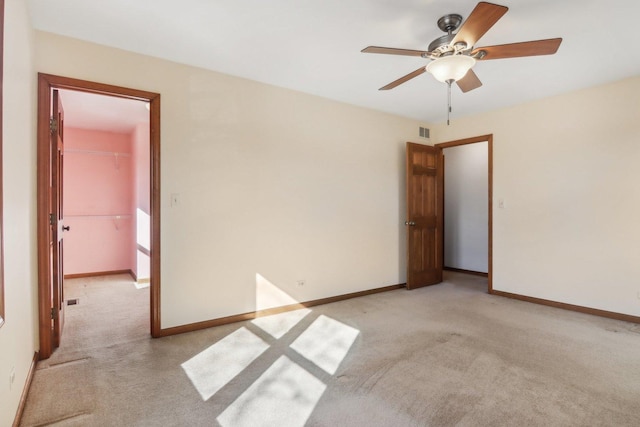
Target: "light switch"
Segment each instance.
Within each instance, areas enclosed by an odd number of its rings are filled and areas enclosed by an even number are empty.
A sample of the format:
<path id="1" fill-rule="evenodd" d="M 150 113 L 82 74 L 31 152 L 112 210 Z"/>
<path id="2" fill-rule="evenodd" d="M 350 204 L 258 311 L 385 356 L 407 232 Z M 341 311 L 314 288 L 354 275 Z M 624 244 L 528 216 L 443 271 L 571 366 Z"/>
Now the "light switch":
<path id="1" fill-rule="evenodd" d="M 504 209 L 505 207 L 505 203 L 504 199 L 500 198 L 499 200 L 498 198 L 498 206 L 500 209 Z"/>
<path id="2" fill-rule="evenodd" d="M 177 193 L 173 193 L 171 194 L 170 195 L 170 205 L 171 207 L 175 207 L 178 206 L 179 202 L 179 194 Z"/>

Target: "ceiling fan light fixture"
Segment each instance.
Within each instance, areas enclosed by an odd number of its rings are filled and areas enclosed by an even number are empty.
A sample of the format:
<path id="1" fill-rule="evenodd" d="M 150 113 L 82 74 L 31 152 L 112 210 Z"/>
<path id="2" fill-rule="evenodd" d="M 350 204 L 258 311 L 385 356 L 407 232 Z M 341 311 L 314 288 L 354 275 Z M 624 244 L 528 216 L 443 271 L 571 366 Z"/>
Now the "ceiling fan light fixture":
<path id="1" fill-rule="evenodd" d="M 426 66 L 426 70 L 434 76 L 437 80 L 441 82 L 456 81 L 463 78 L 471 68 L 475 65 L 476 61 L 474 58 L 466 55 L 449 55 L 434 60 Z"/>

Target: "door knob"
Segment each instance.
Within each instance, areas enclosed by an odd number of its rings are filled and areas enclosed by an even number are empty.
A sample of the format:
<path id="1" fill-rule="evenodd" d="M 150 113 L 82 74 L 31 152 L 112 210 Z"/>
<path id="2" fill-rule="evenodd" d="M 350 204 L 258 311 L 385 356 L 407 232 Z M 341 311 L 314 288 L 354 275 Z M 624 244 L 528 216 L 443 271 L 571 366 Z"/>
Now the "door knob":
<path id="1" fill-rule="evenodd" d="M 70 231 L 70 226 L 64 226 L 61 228 L 65 231 Z"/>
<path id="2" fill-rule="evenodd" d="M 411 226 L 415 226 L 416 224 L 415 222 L 411 221 L 405 221 L 405 225 Z"/>

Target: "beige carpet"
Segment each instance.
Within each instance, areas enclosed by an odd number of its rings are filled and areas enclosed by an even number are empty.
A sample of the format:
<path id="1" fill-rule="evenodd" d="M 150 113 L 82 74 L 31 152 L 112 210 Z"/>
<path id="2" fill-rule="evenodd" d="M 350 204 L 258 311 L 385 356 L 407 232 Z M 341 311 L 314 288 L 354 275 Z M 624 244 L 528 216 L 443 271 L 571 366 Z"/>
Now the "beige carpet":
<path id="1" fill-rule="evenodd" d="M 600 318 L 512 300 L 486 294 L 486 279 L 449 272 L 444 284 L 412 291 L 397 290 L 271 317 L 156 340 L 148 339 L 148 289 L 137 290 L 127 276 L 75 281 L 66 297 L 80 297 L 78 306 L 69 306 L 63 345 L 52 357 L 38 366 L 23 418 L 23 426 L 303 426 L 640 426 L 640 325 Z"/>

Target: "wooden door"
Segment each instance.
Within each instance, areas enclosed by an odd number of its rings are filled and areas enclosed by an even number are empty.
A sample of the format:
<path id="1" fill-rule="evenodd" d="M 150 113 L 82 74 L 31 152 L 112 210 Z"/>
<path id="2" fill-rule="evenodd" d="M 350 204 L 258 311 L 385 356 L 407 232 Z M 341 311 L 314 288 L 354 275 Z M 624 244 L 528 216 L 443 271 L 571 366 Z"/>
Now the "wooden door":
<path id="1" fill-rule="evenodd" d="M 442 282 L 443 260 L 443 192 L 444 188 L 443 161 L 442 150 L 434 147 L 407 142 L 406 159 L 407 219 L 405 223 L 407 231 L 407 290 L 435 284 Z"/>
<path id="2" fill-rule="evenodd" d="M 53 96 L 52 115 L 50 123 L 51 173 L 51 193 L 50 222 L 51 226 L 50 239 L 51 285 L 52 321 L 52 347 L 57 348 L 60 344 L 64 322 L 63 261 L 63 231 L 69 227 L 64 227 L 63 220 L 63 191 L 64 111 L 58 90 L 53 90 Z"/>

